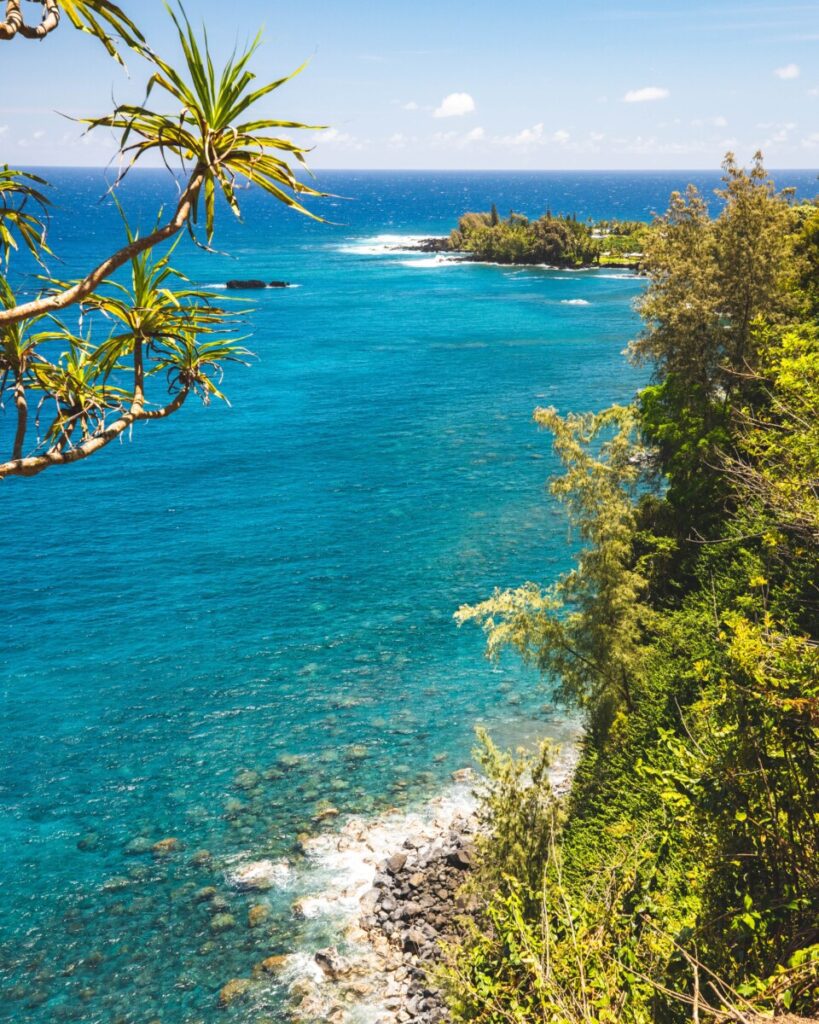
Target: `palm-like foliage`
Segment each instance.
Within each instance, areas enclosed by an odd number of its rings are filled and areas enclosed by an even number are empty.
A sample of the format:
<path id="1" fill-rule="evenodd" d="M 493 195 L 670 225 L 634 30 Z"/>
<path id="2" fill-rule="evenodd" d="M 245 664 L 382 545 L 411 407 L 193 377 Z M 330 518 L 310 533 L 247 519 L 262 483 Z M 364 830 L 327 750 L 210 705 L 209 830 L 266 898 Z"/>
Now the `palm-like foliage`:
<path id="1" fill-rule="evenodd" d="M 52 332 L 51 340 L 63 339 L 69 345 L 56 361 L 39 360 L 31 366 L 30 388 L 43 394 L 39 411 L 53 404 L 55 413 L 42 438 L 55 450 L 64 450 L 90 440 L 104 428 L 108 413 L 120 414 L 126 406 L 129 396 L 127 391 L 108 382 L 108 372 L 98 359 L 98 352 L 88 338 L 76 337 L 67 332 Z"/>
<path id="2" fill-rule="evenodd" d="M 130 409 L 140 417 L 144 412 L 146 378 L 164 372 L 168 374 L 168 391 L 173 395 L 181 391 L 197 390 L 206 402 L 212 395 L 224 399 L 220 391 L 206 382 L 213 378 L 221 378 L 221 362 L 242 361 L 249 354 L 235 339 L 222 337 L 225 322 L 236 315 L 217 303 L 216 292 L 191 287 L 187 278 L 170 264 L 175 245 L 164 256 L 156 256 L 150 250 L 137 254 L 130 260 L 130 279 L 128 283 L 108 282 L 105 289 L 91 295 L 83 304 L 85 309 L 113 322 L 114 329 L 107 339 L 94 349 L 94 361 L 102 378 L 122 381 L 131 374 Z M 197 339 L 219 334 L 220 338 L 200 343 Z M 126 224 L 127 236 L 131 242 L 137 237 Z"/>
<path id="3" fill-rule="evenodd" d="M 213 397 L 230 404 L 220 389 L 224 364 L 228 362 L 246 363 L 250 353 L 234 343 L 223 340 L 200 342 L 195 333 L 186 333 L 174 338 L 168 338 L 163 345 L 158 346 L 155 372 L 166 372 L 169 393 L 176 395 L 185 394 L 192 391 L 198 394 L 204 404 L 208 405 Z"/>
<path id="4" fill-rule="evenodd" d="M 18 248 L 15 232 L 29 251 L 39 260 L 43 251 L 48 251 L 45 242 L 45 222 L 41 219 L 50 204 L 42 188 L 49 186 L 45 179 L 31 173 L 13 169 L 6 165 L 0 169 L 0 252 L 3 262 L 8 262 L 11 251 Z M 32 207 L 38 212 L 32 212 L 26 207 Z"/>
<path id="5" fill-rule="evenodd" d="M 10 325 L 0 333 L 0 410 L 5 411 L 6 398 L 10 395 L 16 409 L 17 421 L 12 450 L 14 458 L 21 458 L 27 428 L 29 411 L 26 390 L 26 385 L 30 376 L 30 367 L 39 357 L 37 352 L 38 346 L 49 338 L 49 332 L 36 330 L 43 317 Z M 6 281 L 0 276 L 0 306 L 10 309 L 15 303 L 15 297 Z"/>
<path id="6" fill-rule="evenodd" d="M 300 200 L 324 194 L 301 181 L 294 168 L 305 168 L 305 149 L 279 133 L 285 130 L 315 128 L 295 121 L 260 117 L 250 110 L 294 75 L 259 86 L 248 65 L 259 44 L 258 36 L 244 52 L 234 52 L 217 72 L 206 35 L 197 38 L 180 4 L 178 17 L 168 6 L 183 52 L 181 72 L 152 52 L 130 18 L 112 0 L 41 0 L 46 16 L 36 29 L 22 23 L 20 0 L 6 0 L 11 15 L 0 26 L 0 38 L 47 36 L 63 13 L 75 27 L 95 35 L 116 55 L 112 36 L 118 36 L 154 65 L 142 106 L 120 105 L 111 114 L 84 123 L 119 130 L 126 167 L 117 182 L 146 154 L 158 152 L 167 165 L 179 165 L 187 176 L 171 216 L 145 235 L 126 230 L 126 244 L 104 257 L 77 282 L 50 280 L 39 295 L 18 303 L 0 275 L 0 398 L 13 393 L 18 418 L 10 457 L 0 463 L 0 479 L 10 475 L 34 476 L 48 467 L 76 462 L 96 452 L 139 421 L 171 416 L 193 392 L 207 404 L 214 398 L 227 400 L 220 389 L 224 364 L 247 361 L 248 352 L 224 332 L 227 312 L 215 294 L 195 288 L 169 264 L 170 254 L 154 259 L 150 254 L 203 219 L 208 244 L 213 238 L 216 201 L 220 193 L 238 216 L 237 181 L 256 186 L 276 200 L 319 221 Z M 39 259 L 46 253 L 44 219 L 48 204 L 41 178 L 5 167 L 0 173 L 0 259 L 23 245 Z M 91 316 L 94 334 L 105 322 L 112 327 L 102 342 L 77 336 L 55 319 L 61 310 L 79 305 Z M 31 392 L 41 395 L 37 413 L 51 410 L 51 421 L 29 455 L 23 455 Z M 152 93 L 171 100 L 176 113 L 167 114 L 147 106 Z M 162 402 L 148 402 L 147 385 L 164 376 Z M 131 274 L 128 280 L 112 281 L 123 267 Z"/>
<path id="7" fill-rule="evenodd" d="M 127 284 L 115 281 L 107 282 L 104 288 L 88 297 L 82 304 L 87 311 L 100 314 L 115 325 L 113 332 L 97 349 L 97 359 L 106 373 L 122 368 L 121 361 L 131 355 L 137 360 L 139 377 L 134 386 L 141 389 L 144 376 L 144 360 L 150 357 L 156 346 L 176 341 L 189 334 L 211 334 L 220 329 L 228 318 L 234 315 L 218 303 L 219 296 L 215 292 L 191 287 L 187 277 L 171 265 L 170 261 L 179 240 L 162 256 L 156 256 L 150 249 L 134 255 L 130 261 L 130 276 Z M 139 238 L 122 216 L 129 244 Z M 69 282 L 51 281 L 58 288 L 69 287 Z"/>
<path id="8" fill-rule="evenodd" d="M 200 44 L 183 10 L 179 18 L 168 8 L 178 33 L 187 74 L 183 75 L 154 53 L 148 57 L 158 70 L 150 77 L 143 105 L 120 105 L 109 115 L 86 121 L 91 128 L 106 127 L 121 131 L 121 151 L 130 158 L 124 174 L 147 153 L 158 152 L 167 164 L 172 160 L 184 167 L 192 167 L 196 185 L 189 224 L 197 222 L 203 192 L 207 242 L 213 238 L 216 193 L 220 191 L 237 217 L 241 213 L 235 189 L 238 178 L 258 186 L 286 206 L 319 220 L 295 197 L 324 195 L 301 181 L 288 161 L 292 158 L 305 168 L 306 149 L 274 133 L 282 129 L 315 129 L 322 127 L 268 118 L 243 120 L 251 107 L 297 75 L 304 66 L 287 76 L 254 89 L 255 76 L 247 67 L 259 44 L 259 35 L 241 55 L 234 53 L 217 73 L 205 32 Z M 146 105 L 154 88 L 164 91 L 180 108 L 178 114 L 170 115 L 150 109 Z"/>
<path id="9" fill-rule="evenodd" d="M 92 35 L 102 42 L 109 54 L 121 63 L 122 61 L 110 32 L 120 37 L 128 46 L 141 52 L 144 48 L 145 40 L 140 30 L 121 8 L 108 0 L 59 0 L 60 7 L 73 26 Z"/>
<path id="10" fill-rule="evenodd" d="M 225 362 L 246 362 L 249 354 L 234 338 L 223 337 L 225 322 L 233 315 L 216 303 L 217 294 L 190 286 L 188 279 L 170 264 L 173 248 L 161 257 L 146 251 L 135 255 L 130 262 L 129 282 L 110 282 L 83 303 L 93 320 L 92 331 L 106 321 L 114 326 L 106 339 L 95 345 L 90 336 L 79 337 L 49 317 L 49 329 L 34 333 L 35 320 L 18 323 L 3 331 L 0 349 L 0 385 L 14 390 L 19 420 L 12 459 L 22 459 L 22 440 L 28 416 L 27 392 L 40 393 L 38 419 L 47 414 L 49 421 L 39 442 L 45 453 L 30 460 L 35 467 L 76 460 L 106 444 L 134 422 L 164 417 L 178 410 L 190 393 L 198 394 L 206 405 L 213 397 L 227 401 L 220 387 Z M 165 376 L 164 400 L 149 404 L 145 387 L 151 378 Z M 46 358 L 38 347 L 59 344 L 67 345 L 57 358 Z M 14 296 L 0 278 L 0 299 L 5 306 L 14 304 Z M 137 238 L 125 224 L 129 241 Z M 67 282 L 51 282 L 62 289 Z"/>

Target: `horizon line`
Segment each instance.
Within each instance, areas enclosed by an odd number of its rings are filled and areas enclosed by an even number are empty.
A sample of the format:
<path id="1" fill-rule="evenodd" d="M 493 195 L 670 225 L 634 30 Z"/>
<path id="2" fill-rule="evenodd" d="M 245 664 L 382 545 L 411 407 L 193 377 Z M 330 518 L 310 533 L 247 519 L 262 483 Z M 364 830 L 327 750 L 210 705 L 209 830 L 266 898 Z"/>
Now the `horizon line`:
<path id="1" fill-rule="evenodd" d="M 668 168 L 664 167 L 602 168 L 585 167 L 563 168 L 444 168 L 426 167 L 422 168 L 402 167 L 314 167 L 310 170 L 319 173 L 411 173 L 436 174 L 535 174 L 552 173 L 556 174 L 587 173 L 721 173 L 722 167 L 684 167 Z M 118 169 L 112 165 L 80 164 L 54 164 L 32 163 L 28 167 L 38 169 L 64 170 L 113 171 Z M 819 180 L 819 165 L 809 166 L 773 167 L 765 168 L 771 173 L 791 172 L 815 173 Z M 174 169 L 162 166 L 129 168 L 128 173 L 149 171 L 176 174 Z"/>

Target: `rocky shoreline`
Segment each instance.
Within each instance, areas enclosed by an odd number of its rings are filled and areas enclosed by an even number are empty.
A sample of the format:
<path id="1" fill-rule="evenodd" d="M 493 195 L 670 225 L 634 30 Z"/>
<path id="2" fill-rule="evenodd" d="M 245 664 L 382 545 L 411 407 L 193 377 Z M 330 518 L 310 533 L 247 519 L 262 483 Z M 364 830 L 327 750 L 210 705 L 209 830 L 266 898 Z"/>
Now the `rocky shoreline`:
<path id="1" fill-rule="evenodd" d="M 390 247 L 391 251 L 414 252 L 433 254 L 446 254 L 451 262 L 485 262 L 480 256 L 463 250 L 453 249 L 450 239 L 445 237 L 437 237 L 423 238 L 414 243 Z M 632 261 L 608 261 L 604 263 L 585 263 L 578 267 L 562 267 L 556 266 L 550 269 L 591 270 L 628 270 L 638 275 L 643 273 L 640 263 Z M 544 266 L 540 263 L 505 263 L 497 265 L 518 266 Z"/>
<path id="2" fill-rule="evenodd" d="M 445 1002 L 433 979 L 433 969 L 441 963 L 444 946 L 458 938 L 461 919 L 477 908 L 463 887 L 472 869 L 479 826 L 473 789 L 477 780 L 469 768 L 453 774 L 454 792 L 431 801 L 421 815 L 406 815 L 396 835 L 396 823 L 350 821 L 333 840 L 326 836 L 307 843 L 308 857 L 359 855 L 367 867 L 352 886 L 332 895 L 342 903 L 351 900 L 355 905 L 338 946 L 327 947 L 287 968 L 294 1018 L 303 1024 L 326 1020 L 330 1024 L 442 1024 L 447 1018 Z M 578 753 L 575 744 L 561 748 L 550 773 L 556 793 L 567 792 Z M 309 904 L 303 900 L 293 908 L 295 913 L 309 913 Z"/>

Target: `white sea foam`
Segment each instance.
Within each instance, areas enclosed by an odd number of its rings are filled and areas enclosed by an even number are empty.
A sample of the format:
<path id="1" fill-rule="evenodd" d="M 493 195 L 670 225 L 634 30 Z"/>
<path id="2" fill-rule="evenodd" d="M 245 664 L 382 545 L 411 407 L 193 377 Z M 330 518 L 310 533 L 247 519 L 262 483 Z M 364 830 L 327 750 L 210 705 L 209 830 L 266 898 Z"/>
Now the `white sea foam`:
<path id="1" fill-rule="evenodd" d="M 351 818 L 338 830 L 311 838 L 302 843 L 306 857 L 294 889 L 304 894 L 294 903 L 294 914 L 308 920 L 321 919 L 344 945 L 344 955 L 353 965 L 353 974 L 369 982 L 370 994 L 345 1005 L 344 1024 L 361 1024 L 394 1019 L 394 1014 L 385 1008 L 384 997 L 388 994 L 389 976 L 384 974 L 384 951 L 371 941 L 360 922 L 367 900 L 361 899 L 372 890 L 380 865 L 412 838 L 411 846 L 432 844 L 473 816 L 477 806 L 475 785 L 479 781 L 469 768 L 456 773 L 446 789 L 427 803 L 405 810 L 394 808 L 373 819 Z M 304 999 L 297 1015 L 303 1019 L 322 1018 L 339 1005 L 339 992 L 318 968 L 313 953 L 303 948 L 288 958 L 286 973 L 281 979 Z M 564 793 L 569 785 L 578 756 L 579 725 L 571 720 L 558 724 L 553 734 L 560 744 L 549 773 L 555 792 Z"/>
<path id="2" fill-rule="evenodd" d="M 411 251 L 423 241 L 426 236 L 394 234 L 385 233 L 356 240 L 352 240 L 337 248 L 339 252 L 355 255 L 382 255 L 398 251 Z"/>
<path id="3" fill-rule="evenodd" d="M 291 871 L 289 863 L 285 861 L 273 861 L 265 859 L 261 860 L 240 862 L 226 873 L 227 880 L 233 887 L 242 890 L 264 890 L 283 887 L 290 879 Z"/>
<path id="4" fill-rule="evenodd" d="M 421 257 L 413 259 L 395 260 L 395 264 L 411 268 L 421 269 L 438 268 L 446 266 L 462 265 L 464 261 L 440 255 L 430 257 Z"/>
<path id="5" fill-rule="evenodd" d="M 252 289 L 256 291 L 271 290 L 282 291 L 280 290 L 299 288 L 303 285 L 296 283 L 288 283 L 283 287 L 285 288 L 268 286 L 266 288 Z M 227 290 L 227 284 L 223 282 L 207 283 L 203 287 L 207 289 L 216 290 Z"/>
<path id="6" fill-rule="evenodd" d="M 590 301 L 583 299 L 561 299 L 561 304 L 573 306 L 587 306 L 591 305 Z"/>

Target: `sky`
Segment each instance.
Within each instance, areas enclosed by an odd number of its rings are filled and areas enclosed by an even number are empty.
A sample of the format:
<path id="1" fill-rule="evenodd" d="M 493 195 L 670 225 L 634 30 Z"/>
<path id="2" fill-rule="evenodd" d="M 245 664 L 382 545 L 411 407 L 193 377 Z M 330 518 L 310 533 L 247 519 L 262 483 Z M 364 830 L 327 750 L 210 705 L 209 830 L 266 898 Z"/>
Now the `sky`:
<path id="1" fill-rule="evenodd" d="M 259 105 L 260 114 L 328 126 L 304 136 L 314 168 L 436 169 L 716 169 L 728 149 L 745 162 L 760 148 L 770 168 L 819 168 L 819 3 L 585 0 L 309 0 L 185 1 L 192 22 L 206 23 L 217 58 L 264 29 L 264 42 L 251 65 L 262 81 L 281 76 L 308 59 L 308 66 L 298 77 Z M 103 166 L 115 156 L 116 142 L 105 130 L 87 134 L 70 118 L 104 114 L 117 102 L 141 101 L 149 72 L 138 58 L 130 57 L 127 76 L 97 42 L 74 31 L 65 18 L 59 30 L 42 43 L 18 39 L 0 44 L 0 162 L 20 166 Z M 173 64 L 179 53 L 162 0 L 117 0 L 139 24 L 155 49 Z M 37 7 L 23 4 L 30 20 Z"/>

